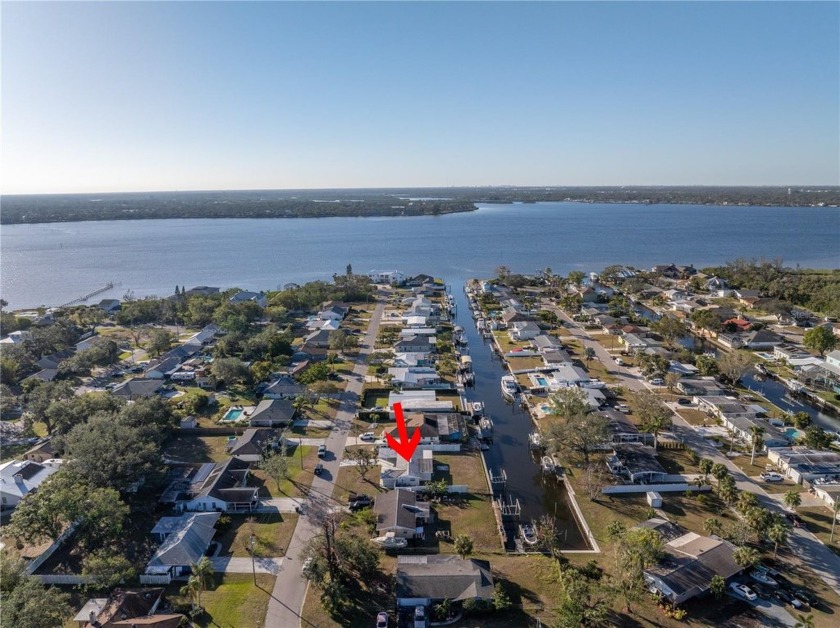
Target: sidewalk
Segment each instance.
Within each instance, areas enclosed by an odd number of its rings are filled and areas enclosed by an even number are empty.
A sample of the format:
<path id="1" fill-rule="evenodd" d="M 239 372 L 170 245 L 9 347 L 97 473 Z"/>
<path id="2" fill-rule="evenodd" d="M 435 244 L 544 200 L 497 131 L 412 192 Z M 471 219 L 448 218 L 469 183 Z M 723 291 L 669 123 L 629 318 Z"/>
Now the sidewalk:
<path id="1" fill-rule="evenodd" d="M 239 574 L 250 573 L 255 569 L 257 573 L 276 574 L 281 573 L 284 557 L 256 558 L 253 563 L 251 557 L 211 557 L 211 561 L 214 571 L 218 573 L 235 573 Z"/>

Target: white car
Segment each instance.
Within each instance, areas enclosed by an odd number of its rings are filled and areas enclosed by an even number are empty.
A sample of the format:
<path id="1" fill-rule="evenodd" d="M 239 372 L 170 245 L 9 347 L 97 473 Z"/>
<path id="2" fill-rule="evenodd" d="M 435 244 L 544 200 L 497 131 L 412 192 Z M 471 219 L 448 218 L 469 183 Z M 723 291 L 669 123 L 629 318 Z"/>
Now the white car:
<path id="1" fill-rule="evenodd" d="M 665 381 L 661 378 L 655 378 L 650 380 L 650 383 L 655 386 L 660 386 L 664 385 Z"/>
<path id="2" fill-rule="evenodd" d="M 742 597 L 750 601 L 753 601 L 757 599 L 756 593 L 746 585 L 735 582 L 730 584 L 730 588 L 737 594 Z"/>
<path id="3" fill-rule="evenodd" d="M 375 440 L 375 436 L 374 432 L 370 431 L 364 433 L 359 436 L 359 439 L 363 441 L 373 441 Z"/>
<path id="4" fill-rule="evenodd" d="M 780 482 L 784 480 L 784 477 L 780 474 L 776 472 L 765 472 L 760 474 L 761 481 L 770 482 Z"/>

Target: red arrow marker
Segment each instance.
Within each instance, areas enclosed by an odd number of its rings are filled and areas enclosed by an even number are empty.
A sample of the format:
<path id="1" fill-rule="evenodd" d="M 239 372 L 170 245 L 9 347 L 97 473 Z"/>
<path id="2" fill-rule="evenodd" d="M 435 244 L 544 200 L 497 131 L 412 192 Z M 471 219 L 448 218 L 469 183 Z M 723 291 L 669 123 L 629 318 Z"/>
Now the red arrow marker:
<path id="1" fill-rule="evenodd" d="M 409 462 L 413 454 L 419 444 L 421 436 L 419 431 L 416 427 L 410 439 L 408 435 L 401 403 L 398 402 L 394 404 L 394 408 L 400 441 L 394 439 L 391 435 L 386 433 L 386 441 L 392 450 Z"/>

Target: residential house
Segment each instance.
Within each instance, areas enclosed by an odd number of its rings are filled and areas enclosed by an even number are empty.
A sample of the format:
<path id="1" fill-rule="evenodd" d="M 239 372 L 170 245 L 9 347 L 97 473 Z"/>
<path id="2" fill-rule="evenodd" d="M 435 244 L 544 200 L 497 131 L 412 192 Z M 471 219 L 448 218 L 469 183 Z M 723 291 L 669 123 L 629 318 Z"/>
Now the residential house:
<path id="1" fill-rule="evenodd" d="M 421 274 L 408 278 L 404 284 L 408 287 L 417 287 L 422 286 L 426 284 L 432 284 L 435 282 L 434 278 L 428 275 L 424 274 Z"/>
<path id="2" fill-rule="evenodd" d="M 800 347 L 787 344 L 778 344 L 773 347 L 773 358 L 778 361 L 784 360 L 789 361 L 796 359 L 811 358 L 811 354 Z M 838 352 L 838 361 L 840 361 L 840 352 Z"/>
<path id="3" fill-rule="evenodd" d="M 835 367 L 840 368 L 840 349 L 834 350 L 825 355 L 825 360 L 826 363 Z"/>
<path id="4" fill-rule="evenodd" d="M 267 303 L 266 295 L 262 292 L 241 291 L 229 298 L 229 302 L 234 304 L 250 302 L 256 303 L 259 307 L 264 308 L 266 307 Z"/>
<path id="5" fill-rule="evenodd" d="M 721 576 L 726 582 L 744 570 L 734 559 L 735 546 L 727 541 L 716 538 L 701 536 L 691 531 L 681 536 L 665 543 L 663 556 L 657 564 L 644 570 L 644 577 L 647 584 L 674 605 L 681 604 L 694 597 L 709 591 L 712 579 L 716 576 Z"/>
<path id="6" fill-rule="evenodd" d="M 740 348 L 744 346 L 744 335 L 737 333 L 725 333 L 721 332 L 717 334 L 717 341 L 729 348 L 734 349 Z"/>
<path id="7" fill-rule="evenodd" d="M 58 369 L 60 364 L 65 360 L 71 357 L 75 354 L 75 347 L 71 347 L 43 357 L 36 362 L 36 365 L 41 369 Z"/>
<path id="8" fill-rule="evenodd" d="M 51 441 L 48 437 L 47 439 L 37 444 L 27 451 L 23 456 L 24 460 L 41 463 L 55 458 L 55 453 Z"/>
<path id="9" fill-rule="evenodd" d="M 164 592 L 164 588 L 145 588 L 126 590 L 117 588 L 106 598 L 90 598 L 73 619 L 83 628 L 178 628 L 186 619 L 185 615 L 170 613 L 156 613 Z"/>
<path id="10" fill-rule="evenodd" d="M 713 377 L 706 377 L 704 378 L 681 378 L 676 384 L 676 388 L 680 393 L 697 397 L 723 397 L 726 393 L 725 389 L 721 387 Z"/>
<path id="11" fill-rule="evenodd" d="M 744 343 L 747 348 L 753 350 L 773 350 L 775 346 L 782 344 L 784 342 L 784 338 L 778 334 L 772 331 L 765 329 L 749 332 L 744 339 Z"/>
<path id="12" fill-rule="evenodd" d="M 518 321 L 509 326 L 509 335 L 512 341 L 519 341 L 530 340 L 537 337 L 542 333 L 538 325 L 531 321 Z"/>
<path id="13" fill-rule="evenodd" d="M 615 446 L 613 455 L 609 456 L 606 461 L 607 466 L 611 473 L 625 479 L 634 484 L 651 484 L 664 481 L 667 475 L 666 471 L 658 461 L 653 448 L 637 444 L 621 444 Z"/>
<path id="14" fill-rule="evenodd" d="M 259 488 L 247 486 L 250 467 L 248 462 L 233 457 L 223 462 L 202 464 L 198 470 L 189 480 L 189 486 L 185 489 L 185 494 L 177 499 L 177 506 L 180 511 L 208 511 L 231 512 L 251 510 L 258 504 Z"/>
<path id="15" fill-rule="evenodd" d="M 405 284 L 405 276 L 403 272 L 396 270 L 385 270 L 387 271 L 372 270 L 367 275 L 374 284 L 387 284 L 395 286 L 399 286 Z"/>
<path id="16" fill-rule="evenodd" d="M 144 372 L 144 377 L 148 379 L 168 379 L 180 368 L 182 359 L 174 356 L 162 360 L 158 360 L 151 362 Z"/>
<path id="17" fill-rule="evenodd" d="M 63 460 L 57 459 L 49 459 L 41 463 L 28 460 L 11 460 L 0 464 L 0 510 L 14 509 L 25 496 L 36 491 L 46 479 L 59 470 Z"/>
<path id="18" fill-rule="evenodd" d="M 832 481 L 840 479 L 840 453 L 833 451 L 816 450 L 800 446 L 773 449 L 768 451 L 768 461 L 776 466 L 782 474 L 798 483 L 809 482 L 813 484 L 817 479 Z"/>
<path id="19" fill-rule="evenodd" d="M 404 414 L 405 423 L 409 433 L 413 434 L 415 429 L 419 430 L 421 436 L 420 445 L 435 445 L 443 443 L 460 443 L 464 428 L 459 414 L 409 412 Z M 383 434 L 390 434 L 393 438 L 400 440 L 398 427 L 384 430 Z"/>
<path id="20" fill-rule="evenodd" d="M 248 462 L 259 462 L 262 458 L 263 452 L 277 442 L 278 434 L 276 430 L 268 428 L 249 428 L 240 436 L 229 444 L 227 448 L 229 454 L 242 460 Z"/>
<path id="21" fill-rule="evenodd" d="M 317 348 L 324 349 L 329 348 L 330 332 L 329 330 L 319 329 L 314 331 L 305 337 L 301 346 L 302 349 Z"/>
<path id="22" fill-rule="evenodd" d="M 134 378 L 126 381 L 113 389 L 112 394 L 127 401 L 152 397 L 162 388 L 163 384 L 162 380 L 156 379 L 148 379 Z"/>
<path id="23" fill-rule="evenodd" d="M 555 370 L 545 374 L 548 380 L 549 388 L 552 392 L 556 392 L 558 389 L 585 384 L 591 381 L 589 376 L 586 371 L 579 367 L 575 366 L 569 362 L 556 365 Z"/>
<path id="24" fill-rule="evenodd" d="M 429 503 L 418 500 L 416 492 L 402 489 L 395 489 L 377 495 L 373 509 L 376 519 L 376 530 L 379 536 L 390 535 L 397 538 L 413 539 L 423 537 L 423 526 L 433 520 Z"/>
<path id="25" fill-rule="evenodd" d="M 434 327 L 409 327 L 401 330 L 399 333 L 399 337 L 403 338 L 416 335 L 417 336 L 424 336 L 435 337 L 437 333 L 437 329 Z M 411 318 L 422 318 L 420 317 L 408 317 Z"/>
<path id="26" fill-rule="evenodd" d="M 269 384 L 258 387 L 258 394 L 262 394 L 264 399 L 293 399 L 306 391 L 305 387 L 300 384 L 289 375 L 281 375 L 279 378 Z"/>
<path id="27" fill-rule="evenodd" d="M 432 480 L 434 470 L 432 449 L 426 446 L 418 446 L 415 450 L 409 462 L 388 447 L 381 447 L 379 453 L 381 465 L 380 484 L 383 488 L 392 489 L 398 487 L 415 487 Z"/>
<path id="28" fill-rule="evenodd" d="M 734 289 L 734 294 L 741 304 L 752 307 L 760 300 L 759 291 L 746 289 Z"/>
<path id="29" fill-rule="evenodd" d="M 610 434 L 608 443 L 605 443 L 605 449 L 611 450 L 615 444 L 630 443 L 636 443 L 646 445 L 654 445 L 654 438 L 653 434 L 646 432 L 642 432 L 622 413 L 613 409 L 606 409 L 597 413 L 608 419 L 608 426 Z"/>
<path id="30" fill-rule="evenodd" d="M 494 594 L 494 583 L 489 561 L 474 559 L 462 559 L 454 555 L 398 555 L 396 570 L 396 595 L 398 607 L 427 607 L 447 599 L 457 603 L 462 603 L 468 600 L 479 600 L 492 601 Z"/>
<path id="31" fill-rule="evenodd" d="M 562 343 L 557 337 L 546 334 L 540 334 L 531 339 L 531 344 L 533 348 L 540 352 L 542 352 L 562 349 Z"/>
<path id="32" fill-rule="evenodd" d="M 452 400 L 437 400 L 436 391 L 432 390 L 409 390 L 405 391 L 393 391 L 389 394 L 388 407 L 392 414 L 394 403 L 401 403 L 404 412 L 414 411 L 419 412 L 452 412 L 454 408 Z"/>
<path id="33" fill-rule="evenodd" d="M 206 553 L 216 531 L 215 524 L 221 516 L 221 512 L 194 512 L 175 517 L 162 517 L 151 532 L 161 544 L 146 566 L 145 573 L 152 575 L 167 575 L 174 579 L 189 572 L 191 565 L 197 563 Z"/>
<path id="34" fill-rule="evenodd" d="M 433 360 L 430 358 L 430 354 L 426 352 L 402 352 L 395 354 L 393 363 L 395 367 L 429 366 L 433 364 Z"/>
<path id="35" fill-rule="evenodd" d="M 565 364 L 571 365 L 572 359 L 570 355 L 564 350 L 560 349 L 554 350 L 546 350 L 542 352 L 543 363 L 548 367 L 552 367 L 557 368 Z"/>
<path id="36" fill-rule="evenodd" d="M 249 418 L 249 423 L 251 427 L 273 427 L 290 425 L 296 412 L 292 402 L 287 399 L 264 399 L 258 404 Z"/>
<path id="37" fill-rule="evenodd" d="M 27 331 L 13 331 L 0 341 L 0 345 L 1 344 L 15 345 L 23 343 L 27 338 L 31 336 L 31 332 Z"/>
<path id="38" fill-rule="evenodd" d="M 791 435 L 774 425 L 756 416 L 725 414 L 721 420 L 722 424 L 740 440 L 748 444 L 752 442 L 753 428 L 759 427 L 763 430 L 762 434 L 763 446 L 757 448 L 757 452 L 772 448 L 789 446 L 792 439 Z"/>
<path id="39" fill-rule="evenodd" d="M 722 322 L 723 327 L 729 327 L 733 328 L 733 332 L 748 332 L 752 327 L 752 323 L 750 321 L 739 316 L 739 317 L 730 318 Z"/>
<path id="40" fill-rule="evenodd" d="M 504 323 L 509 326 L 516 322 L 520 322 L 533 321 L 532 317 L 529 316 L 511 307 L 506 307 L 503 311 L 501 319 Z"/>
<path id="41" fill-rule="evenodd" d="M 402 338 L 394 344 L 394 352 L 399 353 L 414 352 L 429 353 L 434 352 L 436 345 L 434 339 L 427 336 L 419 336 L 413 335 Z"/>
<path id="42" fill-rule="evenodd" d="M 185 344 L 194 345 L 206 345 L 213 341 L 217 335 L 220 335 L 222 331 L 219 327 L 214 324 L 209 324 L 185 341 Z"/>
<path id="43" fill-rule="evenodd" d="M 108 314 L 112 314 L 121 310 L 121 303 L 119 299 L 102 299 L 97 305 L 99 309 Z"/>
<path id="44" fill-rule="evenodd" d="M 449 386 L 441 378 L 434 367 L 423 367 L 397 367 L 389 368 L 388 372 L 391 378 L 391 385 L 400 389 L 423 389 L 433 387 Z"/>
<path id="45" fill-rule="evenodd" d="M 188 416 L 180 420 L 179 425 L 179 429 L 194 429 L 198 427 L 198 419 L 194 416 Z"/>
<path id="46" fill-rule="evenodd" d="M 58 374 L 58 368 L 46 368 L 48 369 L 43 369 L 23 379 L 23 381 L 36 380 L 40 380 L 44 382 L 48 382 L 53 381 Z"/>
<path id="47" fill-rule="evenodd" d="M 628 351 L 643 350 L 649 347 L 648 341 L 634 334 L 626 334 L 620 337 L 621 343 L 625 345 L 625 346 Z"/>

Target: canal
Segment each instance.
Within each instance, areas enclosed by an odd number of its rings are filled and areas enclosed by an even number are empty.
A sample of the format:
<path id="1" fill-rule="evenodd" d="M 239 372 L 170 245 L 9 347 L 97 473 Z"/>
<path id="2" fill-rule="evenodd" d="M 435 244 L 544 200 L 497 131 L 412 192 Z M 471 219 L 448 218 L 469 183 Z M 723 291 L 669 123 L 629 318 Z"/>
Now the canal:
<path id="1" fill-rule="evenodd" d="M 455 323 L 463 327 L 475 376 L 475 386 L 467 389 L 466 397 L 470 401 L 482 401 L 485 406 L 485 413 L 494 423 L 494 436 L 491 448 L 483 453 L 489 470 L 498 475 L 503 469 L 507 476 L 506 495 L 508 500 L 518 500 L 521 506 L 521 522 L 535 521 L 545 513 L 555 517 L 563 549 L 587 549 L 587 545 L 570 508 L 565 487 L 559 478 L 544 474 L 529 450 L 528 434 L 535 429 L 528 412 L 506 401 L 501 393 L 500 380 L 507 372 L 503 361 L 493 351 L 489 340 L 484 340 L 477 331 L 463 286 L 455 285 L 451 291 L 456 301 L 457 311 Z M 506 524 L 509 542 L 508 549 L 513 549 L 513 539 L 517 532 L 517 524 Z"/>
<path id="2" fill-rule="evenodd" d="M 805 412 L 811 416 L 813 424 L 826 430 L 836 432 L 840 431 L 840 419 L 829 415 L 810 404 L 794 397 L 782 383 L 767 377 L 758 380 L 754 374 L 742 376 L 741 382 L 748 389 L 761 395 L 784 411 L 794 413 Z"/>

